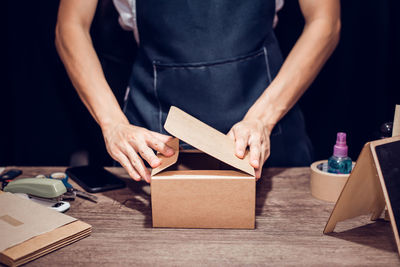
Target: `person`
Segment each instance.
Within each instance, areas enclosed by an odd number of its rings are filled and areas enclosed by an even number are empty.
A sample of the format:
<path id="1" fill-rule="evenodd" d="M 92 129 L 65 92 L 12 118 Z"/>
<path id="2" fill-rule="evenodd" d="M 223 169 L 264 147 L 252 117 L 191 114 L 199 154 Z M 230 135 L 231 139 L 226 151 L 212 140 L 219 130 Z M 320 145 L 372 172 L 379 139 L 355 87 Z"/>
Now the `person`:
<path id="1" fill-rule="evenodd" d="M 153 150 L 170 157 L 175 152 L 165 144 L 171 139 L 162 127 L 170 106 L 174 105 L 231 137 L 235 143 L 235 155 L 243 159 L 248 148 L 250 164 L 256 169 L 256 177 L 260 178 L 264 161 L 271 166 L 304 166 L 311 162 L 311 145 L 305 130 L 303 116 L 296 103 L 314 79 L 338 43 L 340 30 L 340 0 L 298 0 L 305 20 L 304 30 L 284 62 L 273 29 L 275 13 L 275 0 L 254 0 L 250 1 L 234 0 L 176 0 L 172 1 L 146 0 L 114 0 L 120 12 L 122 22 L 131 20 L 135 27 L 135 36 L 139 44 L 123 111 L 120 107 L 105 78 L 98 58 L 91 42 L 90 29 L 98 0 L 60 0 L 56 31 L 56 47 L 71 80 L 81 99 L 101 128 L 108 153 L 123 166 L 133 179 L 150 181 L 150 173 L 142 160 L 146 160 L 153 169 L 162 163 Z"/>

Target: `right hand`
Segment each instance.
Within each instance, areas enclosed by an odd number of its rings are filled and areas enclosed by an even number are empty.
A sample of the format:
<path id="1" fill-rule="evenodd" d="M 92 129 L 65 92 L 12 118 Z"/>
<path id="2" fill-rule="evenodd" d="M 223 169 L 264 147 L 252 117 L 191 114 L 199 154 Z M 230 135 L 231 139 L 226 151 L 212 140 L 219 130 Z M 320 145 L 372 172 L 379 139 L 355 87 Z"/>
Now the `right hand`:
<path id="1" fill-rule="evenodd" d="M 145 166 L 141 158 L 147 161 L 152 168 L 158 167 L 161 163 L 161 161 L 155 154 L 152 149 L 157 151 L 168 157 L 172 156 L 175 153 L 173 149 L 165 144 L 172 139 L 172 137 L 148 130 L 144 128 L 132 125 L 128 123 L 116 123 L 108 126 L 106 128 L 102 129 L 107 151 L 113 159 L 119 162 L 134 180 L 139 181 L 143 178 L 145 180 L 150 184 L 150 171 Z"/>

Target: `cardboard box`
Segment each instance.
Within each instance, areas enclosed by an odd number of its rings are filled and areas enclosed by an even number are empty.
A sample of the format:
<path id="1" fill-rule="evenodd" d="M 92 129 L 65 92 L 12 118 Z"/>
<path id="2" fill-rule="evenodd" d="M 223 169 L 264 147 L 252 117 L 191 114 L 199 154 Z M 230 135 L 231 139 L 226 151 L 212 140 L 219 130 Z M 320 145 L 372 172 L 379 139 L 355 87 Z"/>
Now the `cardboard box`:
<path id="1" fill-rule="evenodd" d="M 177 137 L 168 144 L 175 150 L 175 154 L 168 158 L 158 155 L 162 160 L 161 166 L 152 170 L 151 192 L 153 227 L 200 228 L 234 228 L 255 229 L 255 188 L 256 182 L 254 169 L 249 163 L 247 154 L 244 159 L 237 158 L 234 153 L 234 141 L 228 137 L 175 107 L 171 107 L 164 128 L 172 135 Z M 179 139 L 201 151 L 206 154 L 192 153 L 185 153 L 184 157 L 179 156 Z"/>

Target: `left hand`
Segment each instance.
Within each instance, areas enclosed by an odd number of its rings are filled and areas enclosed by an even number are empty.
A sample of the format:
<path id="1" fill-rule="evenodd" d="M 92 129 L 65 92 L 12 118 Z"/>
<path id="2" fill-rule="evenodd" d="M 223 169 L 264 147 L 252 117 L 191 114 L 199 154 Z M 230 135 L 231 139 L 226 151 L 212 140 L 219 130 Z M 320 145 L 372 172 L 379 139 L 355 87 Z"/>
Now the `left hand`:
<path id="1" fill-rule="evenodd" d="M 234 125 L 227 135 L 235 141 L 235 152 L 236 156 L 242 159 L 245 155 L 246 149 L 248 146 L 250 150 L 250 165 L 255 168 L 255 173 L 257 181 L 261 176 L 262 168 L 264 163 L 268 158 L 270 154 L 270 131 L 260 120 L 256 119 L 244 119 Z"/>

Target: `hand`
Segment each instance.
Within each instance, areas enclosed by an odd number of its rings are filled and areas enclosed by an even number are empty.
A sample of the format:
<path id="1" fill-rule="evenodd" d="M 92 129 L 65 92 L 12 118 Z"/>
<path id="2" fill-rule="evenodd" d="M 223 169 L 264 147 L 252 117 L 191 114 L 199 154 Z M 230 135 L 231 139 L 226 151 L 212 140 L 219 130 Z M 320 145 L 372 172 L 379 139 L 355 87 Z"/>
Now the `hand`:
<path id="1" fill-rule="evenodd" d="M 254 119 L 244 119 L 234 125 L 228 134 L 235 142 L 235 152 L 236 156 L 242 159 L 244 158 L 246 149 L 249 145 L 250 151 L 250 165 L 255 168 L 255 173 L 257 181 L 261 176 L 262 168 L 264 163 L 270 155 L 270 132 L 267 127 L 264 126 L 260 120 Z"/>
<path id="2" fill-rule="evenodd" d="M 174 150 L 166 145 L 166 142 L 172 139 L 172 137 L 148 130 L 144 128 L 135 126 L 128 123 L 116 123 L 103 129 L 103 134 L 107 150 L 111 157 L 120 163 L 132 178 L 137 181 L 143 179 L 150 183 L 150 172 L 145 166 L 138 154 L 139 153 L 142 158 L 147 161 L 152 168 L 158 167 L 161 163 L 161 160 L 156 156 L 151 148 L 159 152 L 168 157 L 174 155 Z"/>

